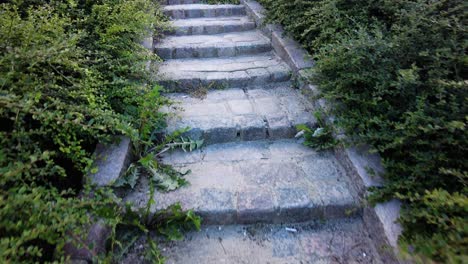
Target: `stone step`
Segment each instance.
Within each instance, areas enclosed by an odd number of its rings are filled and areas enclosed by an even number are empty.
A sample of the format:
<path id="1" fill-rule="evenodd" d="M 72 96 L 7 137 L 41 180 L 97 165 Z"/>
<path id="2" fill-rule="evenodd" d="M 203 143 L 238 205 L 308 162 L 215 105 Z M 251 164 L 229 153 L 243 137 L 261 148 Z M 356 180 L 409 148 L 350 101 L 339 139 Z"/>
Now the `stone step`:
<path id="1" fill-rule="evenodd" d="M 161 58 L 166 60 L 171 59 L 199 58 L 231 57 L 236 56 L 249 55 L 268 52 L 272 50 L 271 44 L 268 38 L 258 31 L 249 31 L 245 32 L 227 33 L 222 34 L 212 35 L 186 36 L 170 36 L 165 38 L 159 43 L 155 45 L 155 51 Z"/>
<path id="2" fill-rule="evenodd" d="M 291 69 L 280 58 L 271 53 L 252 56 L 246 56 L 226 58 L 193 59 L 168 60 L 159 65 L 158 74 L 158 78 L 162 86 L 166 88 L 168 92 L 188 92 L 201 89 L 222 89 L 242 87 L 247 87 L 257 85 L 265 85 L 269 83 L 282 82 L 289 81 L 291 76 Z"/>
<path id="3" fill-rule="evenodd" d="M 172 21 L 174 28 L 173 34 L 178 36 L 191 35 L 206 35 L 226 33 L 233 32 L 240 32 L 245 31 L 254 30 L 256 26 L 254 22 L 244 15 L 243 17 L 228 17 L 206 18 L 184 19 L 180 19 Z"/>
<path id="4" fill-rule="evenodd" d="M 306 124 L 312 127 L 316 126 L 316 120 L 314 116 L 314 110 L 311 104 L 298 90 L 291 88 L 290 83 L 283 83 L 267 90 L 262 87 L 253 87 L 249 90 L 235 89 L 208 92 L 203 100 L 182 94 L 169 94 L 168 97 L 177 102 L 173 107 L 164 110 L 172 114 L 168 121 L 168 133 L 188 127 L 192 129 L 184 135 L 194 139 L 204 139 L 205 144 L 212 144 L 237 141 L 248 141 L 268 139 L 281 139 L 294 137 L 297 131 L 295 127 L 300 124 Z"/>
<path id="5" fill-rule="evenodd" d="M 167 5 L 179 5 L 192 4 L 196 4 L 203 3 L 203 0 L 162 0 L 161 3 Z"/>
<path id="6" fill-rule="evenodd" d="M 211 145 L 196 151 L 188 153 L 176 151 L 165 156 L 162 162 L 182 171 L 192 171 L 185 177 L 191 184 L 169 193 L 155 193 L 153 198 L 156 202 L 151 209 L 153 213 L 179 201 L 184 208 L 191 208 L 204 218 L 204 225 L 297 222 L 313 220 L 325 220 L 350 217 L 361 213 L 359 202 L 344 170 L 331 152 L 317 152 L 294 140 L 278 140 L 276 141 L 260 141 Z M 124 196 L 124 201 L 130 202 L 136 207 L 144 208 L 148 202 L 149 190 L 147 179 L 145 176 L 130 194 Z"/>
<path id="7" fill-rule="evenodd" d="M 203 227 L 201 231 L 187 233 L 184 240 L 175 242 L 165 241 L 159 241 L 159 246 L 163 254 L 167 259 L 166 264 L 185 264 L 189 263 L 212 264 L 281 264 L 312 263 L 321 264 L 344 263 L 357 263 L 374 264 L 383 263 L 379 255 L 380 248 L 376 248 L 362 220 L 357 218 L 325 222 L 309 222 L 301 224 L 269 225 L 249 225 L 211 226 Z M 141 237 L 132 247 L 121 263 L 125 264 L 148 263 L 144 261 L 145 251 L 148 247 L 145 237 Z"/>
<path id="8" fill-rule="evenodd" d="M 163 13 L 173 19 L 185 19 L 189 18 L 212 17 L 238 16 L 242 16 L 246 15 L 246 10 L 244 5 L 220 4 L 221 5 L 197 4 L 184 4 L 180 5 L 170 5 L 163 7 Z"/>

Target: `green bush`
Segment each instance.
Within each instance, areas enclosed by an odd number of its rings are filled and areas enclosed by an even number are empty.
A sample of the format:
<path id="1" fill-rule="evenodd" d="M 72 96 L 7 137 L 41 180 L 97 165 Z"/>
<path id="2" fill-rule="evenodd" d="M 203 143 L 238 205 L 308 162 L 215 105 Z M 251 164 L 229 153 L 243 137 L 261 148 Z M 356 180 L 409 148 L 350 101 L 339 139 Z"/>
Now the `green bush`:
<path id="1" fill-rule="evenodd" d="M 317 62 L 314 70 L 313 79 L 319 86 L 324 96 L 335 102 L 335 114 L 338 125 L 344 128 L 354 143 L 368 143 L 382 156 L 385 169 L 386 187 L 373 190 L 371 201 L 380 201 L 395 198 L 400 199 L 404 204 L 399 221 L 404 225 L 404 233 L 400 240 L 404 250 L 416 251 L 434 260 L 455 263 L 466 261 L 468 244 L 467 218 L 468 212 L 467 168 L 468 164 L 466 123 L 468 119 L 467 103 L 468 89 L 467 80 L 466 31 L 463 22 L 466 17 L 462 0 L 433 1 L 425 0 L 374 1 L 328 0 L 308 1 L 262 0 L 269 11 L 270 19 L 280 23 L 313 54 Z"/>
<path id="2" fill-rule="evenodd" d="M 89 192 L 89 187 L 83 188 L 83 175 L 94 170 L 92 163 L 92 153 L 97 142 L 109 142 L 114 134 L 126 134 L 136 141 L 150 139 L 149 130 L 160 129 L 164 126 L 163 116 L 157 113 L 158 108 L 167 100 L 155 100 L 151 115 L 144 109 L 145 95 L 150 92 L 157 96 L 146 70 L 146 61 L 156 58 L 139 44 L 153 26 L 160 26 L 165 22 L 157 5 L 149 0 L 75 0 L 63 1 L 33 0 L 17 1 L 11 0 L 0 3 L 0 224 L 0 263 L 64 261 L 62 246 L 71 239 L 68 231 L 81 234 L 80 228 L 89 221 L 88 214 L 112 218 L 115 205 L 112 194 L 107 191 L 94 192 L 93 199 L 78 197 L 78 191 Z"/>

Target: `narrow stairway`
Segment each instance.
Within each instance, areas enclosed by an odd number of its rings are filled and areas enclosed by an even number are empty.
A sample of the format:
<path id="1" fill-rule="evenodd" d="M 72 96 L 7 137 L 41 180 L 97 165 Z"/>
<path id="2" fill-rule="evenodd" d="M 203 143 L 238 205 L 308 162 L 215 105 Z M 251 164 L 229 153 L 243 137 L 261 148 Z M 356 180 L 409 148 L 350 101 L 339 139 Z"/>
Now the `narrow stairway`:
<path id="1" fill-rule="evenodd" d="M 184 171 L 191 170 L 187 178 L 191 185 L 169 193 L 156 193 L 153 198 L 157 203 L 152 207 L 153 212 L 179 201 L 186 210 L 191 208 L 204 219 L 202 231 L 189 233 L 184 241 L 162 243 L 163 253 L 168 256 L 167 263 L 382 263 L 363 225 L 359 200 L 344 169 L 330 152 L 317 152 L 304 146 L 294 138 L 297 124 L 316 125 L 312 104 L 292 85 L 290 68 L 274 52 L 270 42 L 247 16 L 244 5 L 206 5 L 197 0 L 167 0 L 163 11 L 172 18 L 175 31 L 156 45 L 155 50 L 164 61 L 159 68 L 162 83 L 171 92 L 166 95 L 179 103 L 176 108 L 165 109 L 175 115 L 168 120 L 170 132 L 187 126 L 193 128 L 187 133 L 192 139 L 205 139 L 205 148 L 189 153 L 178 151 L 164 156 L 164 162 Z M 144 208 L 148 200 L 148 183 L 142 182 L 124 199 Z M 126 264 L 143 262 L 142 247 L 136 246 L 126 259 Z"/>

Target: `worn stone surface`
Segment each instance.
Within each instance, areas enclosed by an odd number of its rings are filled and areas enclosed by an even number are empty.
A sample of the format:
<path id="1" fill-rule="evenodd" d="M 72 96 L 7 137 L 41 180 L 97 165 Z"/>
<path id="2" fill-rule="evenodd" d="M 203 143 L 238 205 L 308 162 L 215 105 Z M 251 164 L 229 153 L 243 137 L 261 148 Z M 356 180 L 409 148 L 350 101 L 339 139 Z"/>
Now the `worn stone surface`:
<path id="1" fill-rule="evenodd" d="M 362 208 L 360 200 L 363 191 L 355 181 L 359 177 L 349 178 L 355 169 L 343 168 L 335 152 L 315 152 L 294 138 L 297 124 L 315 125 L 314 110 L 323 106 L 319 102 L 315 104 L 308 101 L 317 93 L 311 89 L 295 90 L 291 84 L 291 74 L 305 77 L 306 69 L 314 65 L 297 43 L 283 35 L 282 27 L 275 25 L 265 25 L 264 9 L 256 1 L 241 0 L 242 5 L 207 5 L 197 0 L 165 0 L 164 12 L 174 19 L 172 35 L 155 44 L 155 52 L 166 61 L 159 63 L 157 80 L 163 85 L 167 94 L 176 104 L 163 110 L 168 114 L 168 132 L 187 127 L 192 129 L 185 134 L 193 139 L 204 139 L 206 145 L 202 149 L 187 153 L 180 151 L 165 154 L 161 161 L 181 171 L 192 171 L 186 177 L 190 185 L 169 193 L 156 193 L 149 198 L 148 180 L 143 176 L 133 191 L 123 194 L 123 200 L 132 202 L 134 207 L 145 208 L 150 198 L 156 201 L 150 210 L 154 213 L 178 201 L 184 209 L 192 209 L 204 219 L 202 233 L 190 233 L 186 240 L 178 243 L 161 243 L 163 253 L 169 257 L 168 263 L 381 263 L 367 230 L 388 236 L 387 231 L 368 223 L 390 221 L 396 217 L 388 208 L 394 208 L 394 204 L 377 208 L 369 213 L 369 207 Z M 144 244 L 138 243 L 123 263 L 138 263 L 142 260 Z M 306 87 L 308 83 L 297 77 L 296 87 Z M 261 227 L 259 223 L 275 224 Z M 286 231 L 284 227 L 293 227 L 292 231 Z M 308 222 L 315 219 L 321 224 Z M 385 243 L 375 243 L 384 248 Z M 384 263 L 394 263 L 392 258 Z"/>
<path id="2" fill-rule="evenodd" d="M 131 158 L 132 145 L 130 139 L 122 136 L 117 139 L 121 141 L 111 145 L 98 144 L 94 153 L 96 158 L 94 166 L 95 165 L 98 170 L 96 173 L 88 175 L 88 178 L 92 184 L 99 186 L 108 186 L 112 185 L 114 181 L 122 175 L 125 171 Z"/>
<path id="3" fill-rule="evenodd" d="M 168 121 L 168 131 L 170 132 L 187 127 L 192 129 L 186 134 L 195 139 L 205 139 L 205 144 L 210 144 L 231 141 L 244 141 L 271 138 L 281 139 L 294 137 L 296 131 L 295 126 L 301 124 L 306 124 L 310 126 L 315 126 L 316 120 L 313 114 L 314 110 L 305 98 L 296 90 L 292 88 L 287 83 L 281 86 L 265 90 L 257 88 L 249 90 L 235 89 L 208 92 L 205 99 L 192 98 L 184 94 L 169 94 L 168 97 L 176 102 L 174 106 L 163 111 L 174 114 Z M 217 137 L 216 134 L 223 134 L 223 137 Z M 297 117 L 302 114 L 302 119 Z"/>
<path id="4" fill-rule="evenodd" d="M 164 14 L 165 14 L 174 19 L 198 18 L 203 17 L 210 17 L 233 16 L 238 16 L 245 15 L 245 7 L 242 5 L 232 5 L 228 4 L 222 5 L 193 4 L 192 4 L 185 4 L 180 5 L 168 5 L 163 8 Z"/>
<path id="5" fill-rule="evenodd" d="M 375 211 L 377 216 L 382 224 L 384 231 L 389 243 L 396 248 L 398 245 L 398 239 L 402 232 L 401 226 L 396 222 L 400 216 L 401 202 L 395 199 L 388 202 L 384 203 L 377 204 L 375 207 Z"/>
<path id="6" fill-rule="evenodd" d="M 163 4 L 170 5 L 175 5 L 192 4 L 198 4 L 203 2 L 203 0 L 163 0 L 159 1 Z"/>
<path id="7" fill-rule="evenodd" d="M 285 60 L 292 69 L 296 72 L 303 69 L 310 68 L 313 66 L 313 62 L 309 54 L 296 42 L 287 36 L 286 37 L 284 31 L 275 29 L 272 33 L 272 45 L 275 50 L 280 57 Z"/>
<path id="8" fill-rule="evenodd" d="M 383 185 L 383 180 L 380 175 L 385 171 L 382 166 L 380 157 L 374 153 L 373 154 L 369 153 L 369 148 L 364 146 L 354 147 L 348 148 L 343 151 L 345 151 L 350 162 L 354 167 L 358 175 L 360 175 L 362 180 L 365 187 L 378 187 Z"/>
<path id="9" fill-rule="evenodd" d="M 335 159 L 332 153 L 318 153 L 293 140 L 283 141 L 263 141 L 212 145 L 192 153 L 176 152 L 165 157 L 163 161 L 182 171 L 192 171 L 186 178 L 191 185 L 169 193 L 158 193 L 153 197 L 158 203 L 152 210 L 162 209 L 179 200 L 185 208 L 191 208 L 205 216 L 205 223 L 210 224 L 254 223 L 259 222 L 277 223 L 285 221 L 297 222 L 312 219 L 331 219 L 360 214 L 359 204 L 354 191 L 350 185 L 344 171 Z M 128 195 L 124 200 L 133 202 L 137 206 L 144 206 L 148 199 L 146 182 L 141 182 L 136 191 Z"/>
<path id="10" fill-rule="evenodd" d="M 359 192 L 364 195 L 368 187 L 378 187 L 383 185 L 383 180 L 381 176 L 384 172 L 379 155 L 373 153 L 369 153 L 369 146 L 357 146 L 344 149 L 338 149 L 336 155 L 346 167 L 352 177 L 354 184 Z M 381 245 L 390 244 L 392 247 L 397 248 L 397 241 L 402 232 L 402 227 L 397 221 L 400 215 L 400 211 L 401 203 L 397 200 L 392 200 L 388 202 L 375 205 L 377 206 L 367 208 L 364 212 L 364 218 L 366 225 L 373 231 L 374 240 Z M 394 259 L 396 257 L 387 253 L 387 258 Z"/>
<path id="11" fill-rule="evenodd" d="M 209 89 L 248 88 L 252 86 L 280 82 L 284 82 L 290 80 L 290 70 L 288 66 L 273 54 L 268 53 L 259 55 L 225 58 L 193 59 L 187 59 L 169 60 L 161 64 L 159 68 L 160 83 L 169 91 L 176 92 L 189 92 L 204 89 Z"/>
<path id="12" fill-rule="evenodd" d="M 241 4 L 243 4 L 244 5 L 246 9 L 246 13 L 256 22 L 256 24 L 265 29 L 264 24 L 266 10 L 257 2 L 255 1 L 244 0 L 240 0 Z M 266 35 L 267 35 L 271 37 L 271 30 L 267 30 L 265 31 Z"/>
<path id="13" fill-rule="evenodd" d="M 71 258 L 75 263 L 79 263 L 79 261 L 84 261 L 89 262 L 94 260 L 97 256 L 106 252 L 106 242 L 109 237 L 111 233 L 111 228 L 107 227 L 102 221 L 97 221 L 88 228 L 87 227 L 88 233 L 86 234 L 75 234 L 72 239 L 75 242 L 72 242 L 65 244 L 64 249 L 65 254 Z"/>
<path id="14" fill-rule="evenodd" d="M 324 264 L 347 263 L 356 263 L 371 264 L 382 263 L 379 257 L 378 250 L 373 245 L 360 219 L 348 219 L 350 220 L 330 221 L 326 223 L 312 222 L 301 224 L 267 225 L 215 226 L 204 227 L 200 232 L 189 233 L 185 240 L 176 242 L 160 242 L 161 251 L 168 257 L 166 263 L 176 264 L 195 263 L 214 264 L 222 263 L 239 264 L 243 263 L 262 264 L 309 263 Z M 136 244 L 121 263 L 147 263 L 142 257 L 142 253 L 147 246 L 143 237 Z M 295 232 L 287 231 L 286 228 L 292 228 Z"/>
<path id="15" fill-rule="evenodd" d="M 193 35 L 206 35 L 219 34 L 233 32 L 241 32 L 245 31 L 254 30 L 256 25 L 254 21 L 251 21 L 248 17 L 242 16 L 240 17 L 224 17 L 206 18 L 184 19 L 174 20 L 172 23 L 174 27 L 174 31 L 172 33 L 178 36 Z"/>
<path id="16" fill-rule="evenodd" d="M 163 59 L 199 58 L 224 57 L 228 57 L 246 55 L 267 52 L 271 50 L 271 45 L 269 40 L 258 31 L 248 31 L 244 32 L 228 33 L 212 35 L 201 35 L 195 38 L 192 36 L 175 36 L 167 37 L 155 46 L 155 52 Z"/>
<path id="17" fill-rule="evenodd" d="M 257 1 L 244 0 L 240 2 L 246 6 L 247 14 L 260 26 L 259 30 L 261 30 L 266 36 L 270 38 L 273 47 L 275 51 L 291 68 L 296 73 L 301 70 L 313 67 L 314 64 L 312 59 L 304 49 L 294 40 L 286 36 L 283 29 L 279 25 L 265 24 L 265 10 Z"/>

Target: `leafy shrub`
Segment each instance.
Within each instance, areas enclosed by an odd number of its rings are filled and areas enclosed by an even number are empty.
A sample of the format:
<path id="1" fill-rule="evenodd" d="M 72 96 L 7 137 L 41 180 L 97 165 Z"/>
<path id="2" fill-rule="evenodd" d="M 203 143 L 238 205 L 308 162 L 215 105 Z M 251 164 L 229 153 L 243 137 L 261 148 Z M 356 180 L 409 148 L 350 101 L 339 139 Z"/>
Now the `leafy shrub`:
<path id="1" fill-rule="evenodd" d="M 149 0 L 50 1 L 46 0 L 26 0 L 22 1 L 3 1 L 0 6 L 0 134 L 0 259 L 2 263 L 65 261 L 61 249 L 71 238 L 68 232 L 79 234 L 82 226 L 88 222 L 90 213 L 116 222 L 115 213 L 118 209 L 111 192 L 107 190 L 93 191 L 92 199 L 77 196 L 78 192 L 89 193 L 92 189 L 88 186 L 83 189 L 83 175 L 92 170 L 92 155 L 96 142 L 109 142 L 114 134 L 124 134 L 139 142 L 151 142 L 154 131 L 164 127 L 164 116 L 156 111 L 168 101 L 159 96 L 146 72 L 147 60 L 156 58 L 139 44 L 153 26 L 165 25 L 157 4 Z M 152 94 L 152 108 L 145 104 L 147 94 Z"/>
<path id="2" fill-rule="evenodd" d="M 292 0 L 294 1 L 259 0 L 267 8 L 268 12 L 267 21 L 279 23 L 284 26 L 285 30 L 301 43 L 308 50 L 313 53 L 324 44 L 333 42 L 338 34 L 360 23 L 367 23 L 371 20 L 369 12 L 374 1 L 346 0 L 335 0 L 331 1 L 315 0 Z"/>
<path id="3" fill-rule="evenodd" d="M 374 1 L 324 0 L 312 1 L 262 0 L 269 11 L 270 19 L 279 22 L 313 54 L 317 61 L 313 79 L 320 87 L 324 96 L 336 102 L 334 111 L 339 125 L 345 129 L 355 143 L 369 143 L 382 157 L 385 171 L 386 186 L 380 189 L 373 189 L 372 201 L 380 201 L 398 197 L 404 204 L 400 221 L 405 229 L 400 241 L 402 245 L 410 245 L 410 249 L 437 261 L 460 263 L 466 260 L 468 200 L 467 178 L 467 102 L 468 88 L 467 84 L 466 29 L 462 23 L 466 19 L 463 9 L 463 1 L 455 0 L 434 1 L 424 0 Z"/>

